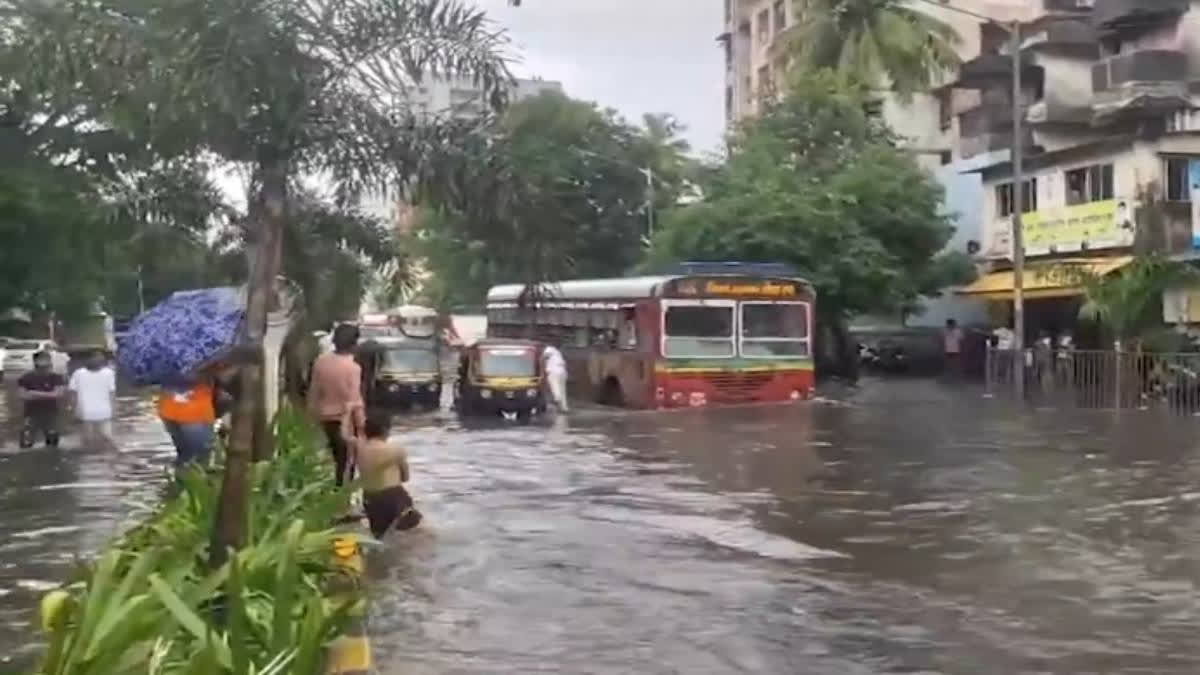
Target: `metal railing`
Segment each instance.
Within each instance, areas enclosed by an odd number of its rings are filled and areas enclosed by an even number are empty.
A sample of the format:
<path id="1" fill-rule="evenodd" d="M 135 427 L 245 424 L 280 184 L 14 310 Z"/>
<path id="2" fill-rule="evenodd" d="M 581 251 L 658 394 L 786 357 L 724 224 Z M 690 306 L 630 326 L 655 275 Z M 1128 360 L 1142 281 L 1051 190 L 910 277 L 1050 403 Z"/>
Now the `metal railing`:
<path id="1" fill-rule="evenodd" d="M 1164 409 L 1174 413 L 1191 415 L 1200 414 L 1200 353 L 1144 353 L 1117 351 L 1057 350 L 1035 347 L 1025 351 L 1025 389 L 1027 398 L 1038 403 L 1092 409 Z M 1013 351 L 988 348 L 985 363 L 985 387 L 992 396 L 1014 396 L 1014 365 L 1019 355 Z"/>

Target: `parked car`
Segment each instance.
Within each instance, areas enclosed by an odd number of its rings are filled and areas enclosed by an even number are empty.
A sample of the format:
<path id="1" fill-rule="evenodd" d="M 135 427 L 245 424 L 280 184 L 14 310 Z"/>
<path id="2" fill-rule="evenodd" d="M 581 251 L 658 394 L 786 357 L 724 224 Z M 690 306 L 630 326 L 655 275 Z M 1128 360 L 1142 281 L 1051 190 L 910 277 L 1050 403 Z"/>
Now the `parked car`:
<path id="1" fill-rule="evenodd" d="M 10 375 L 22 373 L 33 369 L 33 356 L 40 351 L 46 351 L 51 354 L 53 371 L 65 374 L 68 370 L 69 356 L 58 349 L 54 342 L 47 340 L 14 340 L 5 344 L 2 370 Z"/>

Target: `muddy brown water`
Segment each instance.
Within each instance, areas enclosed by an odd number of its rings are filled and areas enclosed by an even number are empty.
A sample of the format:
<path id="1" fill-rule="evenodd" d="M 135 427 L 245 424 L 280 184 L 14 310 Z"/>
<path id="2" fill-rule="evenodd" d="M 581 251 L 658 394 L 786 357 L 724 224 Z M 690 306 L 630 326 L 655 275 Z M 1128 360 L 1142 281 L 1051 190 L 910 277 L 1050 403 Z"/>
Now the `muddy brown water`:
<path id="1" fill-rule="evenodd" d="M 372 635 L 378 673 L 401 675 L 476 673 L 1131 673 L 1193 673 L 1200 669 L 1200 594 L 1200 462 L 1197 420 L 1145 414 L 1013 409 L 967 389 L 921 380 L 871 381 L 839 402 L 644 414 L 584 407 L 567 418 L 524 427 L 494 422 L 463 425 L 449 412 L 401 418 L 396 433 L 413 455 L 413 493 L 428 518 L 421 531 L 394 537 L 369 555 Z M 172 452 L 147 400 L 122 397 L 119 453 L 82 452 L 70 435 L 61 450 L 16 450 L 11 421 L 0 456 L 0 652 L 10 666 L 29 663 L 33 608 L 40 594 L 70 573 L 74 558 L 92 553 L 157 496 Z"/>

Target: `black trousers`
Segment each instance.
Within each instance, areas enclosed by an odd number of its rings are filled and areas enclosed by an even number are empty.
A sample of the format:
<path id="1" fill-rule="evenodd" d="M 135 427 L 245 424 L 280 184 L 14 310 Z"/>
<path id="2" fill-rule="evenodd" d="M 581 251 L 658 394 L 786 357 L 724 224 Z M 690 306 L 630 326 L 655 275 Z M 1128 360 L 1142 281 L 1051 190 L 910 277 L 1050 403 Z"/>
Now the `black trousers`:
<path id="1" fill-rule="evenodd" d="M 19 445 L 22 449 L 32 447 L 38 434 L 42 436 L 47 447 L 57 447 L 59 443 L 58 410 L 50 411 L 32 411 L 26 412 L 20 434 Z"/>
<path id="2" fill-rule="evenodd" d="M 335 479 L 337 487 L 343 486 L 346 480 L 352 479 L 352 472 L 349 468 L 349 456 L 347 443 L 342 436 L 340 421 L 323 421 L 322 427 L 326 435 L 335 466 Z"/>
<path id="3" fill-rule="evenodd" d="M 397 530 L 407 530 L 417 526 L 422 521 L 422 516 L 414 507 L 413 500 L 404 487 L 396 486 L 373 492 L 364 492 L 363 504 L 373 536 L 378 539 L 394 526 Z"/>

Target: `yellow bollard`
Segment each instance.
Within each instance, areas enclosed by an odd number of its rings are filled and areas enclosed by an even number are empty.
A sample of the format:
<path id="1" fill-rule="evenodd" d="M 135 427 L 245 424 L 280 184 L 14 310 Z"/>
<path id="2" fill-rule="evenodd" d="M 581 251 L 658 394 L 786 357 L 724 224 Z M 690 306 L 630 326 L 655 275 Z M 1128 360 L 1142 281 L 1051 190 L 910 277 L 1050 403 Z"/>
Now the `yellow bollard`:
<path id="1" fill-rule="evenodd" d="M 351 626 L 344 635 L 333 641 L 328 648 L 326 675 L 367 675 L 372 667 L 370 647 L 366 629 L 365 603 L 360 603 L 360 615 L 356 617 Z M 346 574 L 344 579 L 339 580 L 338 586 L 344 583 L 357 586 L 365 568 L 357 536 L 346 535 L 334 540 L 334 554 L 338 564 Z M 345 589 L 329 589 L 334 592 L 346 592 Z"/>

